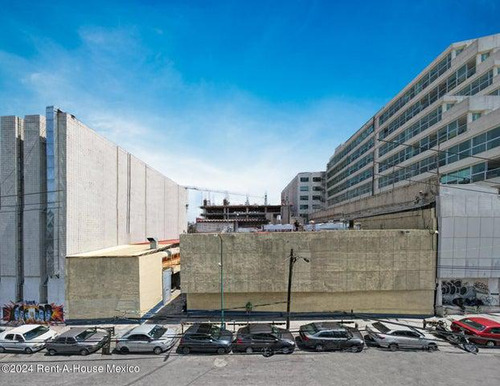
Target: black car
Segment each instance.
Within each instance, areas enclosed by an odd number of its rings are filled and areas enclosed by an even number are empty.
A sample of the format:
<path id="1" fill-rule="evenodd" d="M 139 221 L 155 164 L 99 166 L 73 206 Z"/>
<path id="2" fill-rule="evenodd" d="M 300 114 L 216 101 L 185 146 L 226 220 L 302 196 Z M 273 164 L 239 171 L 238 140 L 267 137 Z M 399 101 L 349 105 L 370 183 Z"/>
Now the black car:
<path id="1" fill-rule="evenodd" d="M 196 323 L 187 329 L 180 341 L 178 349 L 184 354 L 187 354 L 191 352 L 214 352 L 218 354 L 230 353 L 233 335 L 229 330 L 223 329 L 214 324 L 206 323 Z"/>
<path id="2" fill-rule="evenodd" d="M 270 324 L 248 324 L 248 325 L 239 329 L 237 334 L 237 338 L 233 345 L 233 351 L 251 353 L 255 351 L 262 352 L 266 350 L 269 350 L 273 352 L 280 352 L 285 354 L 289 354 L 293 352 L 295 348 L 295 343 L 293 335 L 288 330 L 280 328 Z"/>
<path id="3" fill-rule="evenodd" d="M 317 351 L 332 350 L 346 350 L 356 352 L 362 352 L 364 345 L 364 340 L 360 332 L 355 328 L 348 327 L 338 323 L 332 322 L 320 322 L 318 323 L 312 323 L 301 326 L 299 332 L 302 344 L 304 347 L 314 349 Z"/>

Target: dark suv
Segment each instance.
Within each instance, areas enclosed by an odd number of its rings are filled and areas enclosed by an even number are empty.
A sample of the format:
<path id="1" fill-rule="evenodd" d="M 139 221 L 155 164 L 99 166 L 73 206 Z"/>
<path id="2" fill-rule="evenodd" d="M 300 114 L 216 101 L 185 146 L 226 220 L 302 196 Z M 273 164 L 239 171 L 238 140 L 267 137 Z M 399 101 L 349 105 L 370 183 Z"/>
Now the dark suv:
<path id="1" fill-rule="evenodd" d="M 332 322 L 320 322 L 318 323 L 312 323 L 301 326 L 299 330 L 301 341 L 304 347 L 314 349 L 317 351 L 332 350 L 346 350 L 356 352 L 362 352 L 364 345 L 364 340 L 360 332 L 355 328 L 348 327 L 338 323 Z"/>
<path id="2" fill-rule="evenodd" d="M 273 352 L 280 352 L 285 354 L 289 354 L 293 352 L 295 348 L 295 343 L 293 335 L 288 330 L 280 328 L 270 324 L 248 324 L 248 325 L 239 329 L 237 333 L 237 338 L 233 345 L 233 351 L 251 353 L 255 351 L 262 352 L 266 350 Z"/>
<path id="3" fill-rule="evenodd" d="M 214 324 L 206 323 L 197 323 L 188 328 L 181 339 L 179 345 L 178 350 L 184 354 L 188 354 L 192 351 L 203 352 L 215 352 L 218 354 L 230 353 L 233 336 L 231 332 Z"/>

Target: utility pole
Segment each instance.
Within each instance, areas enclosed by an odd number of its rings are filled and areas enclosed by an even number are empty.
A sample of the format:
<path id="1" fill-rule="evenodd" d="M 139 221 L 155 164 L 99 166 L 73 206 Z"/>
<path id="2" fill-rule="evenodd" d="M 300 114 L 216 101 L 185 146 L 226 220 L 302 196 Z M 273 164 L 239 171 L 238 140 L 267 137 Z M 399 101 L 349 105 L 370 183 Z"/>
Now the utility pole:
<path id="1" fill-rule="evenodd" d="M 295 258 L 293 254 L 293 250 L 292 248 L 290 252 L 289 269 L 288 285 L 287 300 L 287 306 L 286 329 L 290 329 L 290 316 L 291 296 L 291 290 L 292 280 L 293 270 L 293 266 L 296 261 L 296 256 Z"/>
<path id="2" fill-rule="evenodd" d="M 220 268 L 220 291 L 221 313 L 221 328 L 225 328 L 224 311 L 224 292 L 223 271 L 223 242 L 222 238 L 220 234 L 216 234 L 216 235 L 220 240 L 220 264 L 219 262 Z"/>
<path id="3" fill-rule="evenodd" d="M 302 257 L 300 257 L 294 256 L 293 251 L 293 247 L 290 252 L 289 269 L 288 285 L 287 302 L 287 309 L 286 314 L 287 312 L 286 321 L 286 329 L 290 329 L 290 319 L 291 297 L 291 290 L 292 284 L 293 270 L 293 266 L 296 262 L 298 258 L 300 258 L 309 264 L 310 260 L 309 259 Z"/>

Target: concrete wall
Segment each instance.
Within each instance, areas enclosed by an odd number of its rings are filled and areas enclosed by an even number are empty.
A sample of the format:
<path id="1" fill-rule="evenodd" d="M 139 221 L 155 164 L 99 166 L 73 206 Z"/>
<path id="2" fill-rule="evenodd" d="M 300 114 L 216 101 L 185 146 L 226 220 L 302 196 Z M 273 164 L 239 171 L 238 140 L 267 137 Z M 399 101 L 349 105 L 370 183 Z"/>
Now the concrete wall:
<path id="1" fill-rule="evenodd" d="M 227 295 L 228 307 L 244 307 L 248 300 L 255 304 L 286 300 L 288 273 L 288 257 L 293 247 L 295 255 L 310 259 L 310 264 L 298 259 L 294 267 L 293 292 L 294 299 L 300 299 L 293 306 L 293 312 L 352 310 L 360 312 L 396 313 L 409 314 L 432 314 L 435 285 L 435 263 L 436 255 L 435 236 L 426 230 L 407 230 L 373 231 L 302 232 L 265 234 L 222 234 L 224 274 L 224 291 Z M 220 239 L 216 235 L 189 234 L 181 236 L 182 271 L 181 284 L 182 291 L 187 294 L 188 308 L 216 309 L 220 307 Z M 285 304 L 278 304 L 266 309 L 285 311 Z"/>
<path id="2" fill-rule="evenodd" d="M 140 317 L 162 300 L 162 265 L 161 260 L 164 253 L 156 253 L 137 257 L 71 257 L 67 259 L 66 294 L 65 319 L 87 319 L 110 318 L 118 316 Z"/>
<path id="3" fill-rule="evenodd" d="M 25 117 L 24 124 L 24 190 L 23 233 L 24 282 L 24 299 L 30 301 L 45 302 L 47 297 L 45 282 L 47 278 L 45 242 L 46 232 L 46 205 L 47 199 L 45 142 L 46 138 L 45 117 L 34 115 Z"/>
<path id="4" fill-rule="evenodd" d="M 357 219 L 354 221 L 361 224 L 361 229 L 365 230 L 372 229 L 420 229 L 437 230 L 437 224 L 434 207 L 428 207 L 426 208 L 420 208 L 413 210 L 376 216 Z"/>
<path id="5" fill-rule="evenodd" d="M 99 135 L 66 113 L 67 131 L 67 255 L 109 247 L 122 243 L 142 242 L 150 236 L 162 239 L 173 239 L 186 230 L 187 224 L 185 214 L 186 194 L 184 188 L 180 188 L 177 184 Z"/>
<path id="6" fill-rule="evenodd" d="M 20 158 L 21 147 L 20 142 L 23 135 L 23 120 L 16 117 L 10 116 L 8 117 L 1 117 L 0 136 L 0 239 L 0 306 L 11 300 L 21 300 L 17 297 L 23 295 L 19 293 L 20 282 L 18 274 L 21 262 L 20 247 L 21 243 L 19 230 L 20 218 L 19 174 L 21 165 Z"/>

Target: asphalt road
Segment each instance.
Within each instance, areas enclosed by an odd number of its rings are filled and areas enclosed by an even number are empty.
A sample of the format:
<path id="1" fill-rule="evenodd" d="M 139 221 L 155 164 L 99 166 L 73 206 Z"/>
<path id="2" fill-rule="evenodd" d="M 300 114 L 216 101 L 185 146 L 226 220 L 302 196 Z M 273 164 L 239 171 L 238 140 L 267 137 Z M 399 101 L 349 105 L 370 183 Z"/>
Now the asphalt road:
<path id="1" fill-rule="evenodd" d="M 114 354 L 109 356 L 98 353 L 87 357 L 73 356 L 48 356 L 43 351 L 32 355 L 20 354 L 0 354 L 0 365 L 3 373 L 5 365 L 11 371 L 0 375 L 0 385 L 20 384 L 25 385 L 37 384 L 64 385 L 205 385 L 334 385 L 482 385 L 500 385 L 500 349 L 482 349 L 478 355 L 470 354 L 450 346 L 444 345 L 437 352 L 411 351 L 392 352 L 369 346 L 362 353 L 331 352 L 316 353 L 298 350 L 290 355 L 277 354 L 267 359 L 260 354 L 198 355 L 193 354 L 185 356 L 173 352 L 160 355 L 126 355 Z"/>

